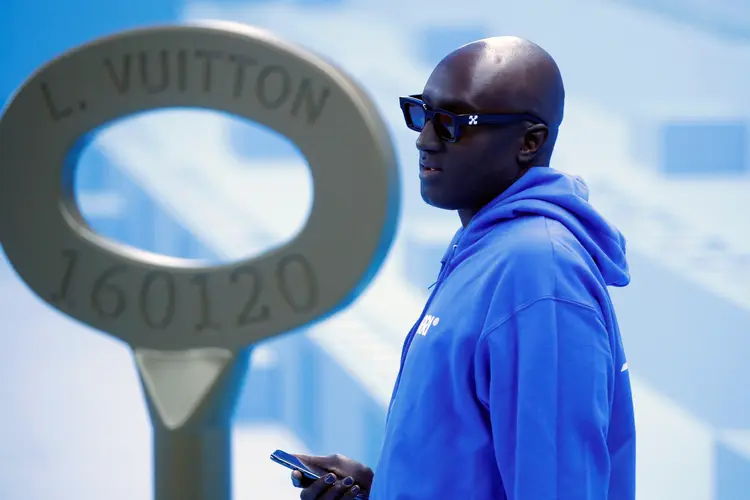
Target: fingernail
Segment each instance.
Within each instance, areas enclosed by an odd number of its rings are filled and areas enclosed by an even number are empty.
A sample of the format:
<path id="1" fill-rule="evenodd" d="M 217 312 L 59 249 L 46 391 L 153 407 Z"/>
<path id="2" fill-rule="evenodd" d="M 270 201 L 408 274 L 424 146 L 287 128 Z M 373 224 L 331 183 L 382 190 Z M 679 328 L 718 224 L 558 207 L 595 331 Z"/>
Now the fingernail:
<path id="1" fill-rule="evenodd" d="M 352 490 L 350 490 L 353 495 L 357 495 L 359 493 L 360 489 L 361 488 L 357 485 L 354 486 L 350 489 Z"/>
<path id="2" fill-rule="evenodd" d="M 352 477 L 348 477 L 344 479 L 343 484 L 343 485 L 347 487 L 351 486 L 354 482 Z"/>
<path id="3" fill-rule="evenodd" d="M 325 478 L 325 483 L 328 484 L 332 484 L 335 482 L 336 478 L 334 474 L 328 474 Z"/>

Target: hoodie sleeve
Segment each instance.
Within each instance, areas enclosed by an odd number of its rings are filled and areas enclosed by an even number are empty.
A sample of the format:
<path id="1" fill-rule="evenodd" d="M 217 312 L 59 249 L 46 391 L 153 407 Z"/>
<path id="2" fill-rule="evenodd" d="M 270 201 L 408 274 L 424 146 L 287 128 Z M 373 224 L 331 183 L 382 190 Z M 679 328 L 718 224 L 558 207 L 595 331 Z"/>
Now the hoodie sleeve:
<path id="1" fill-rule="evenodd" d="M 497 464 L 509 500 L 603 500 L 607 498 L 610 472 L 607 439 L 610 408 L 609 404 L 614 372 L 607 331 L 596 311 L 589 306 L 553 298 L 542 298 L 520 307 L 510 316 L 492 323 L 482 336 L 477 348 L 476 373 L 477 395 L 489 412 Z"/>

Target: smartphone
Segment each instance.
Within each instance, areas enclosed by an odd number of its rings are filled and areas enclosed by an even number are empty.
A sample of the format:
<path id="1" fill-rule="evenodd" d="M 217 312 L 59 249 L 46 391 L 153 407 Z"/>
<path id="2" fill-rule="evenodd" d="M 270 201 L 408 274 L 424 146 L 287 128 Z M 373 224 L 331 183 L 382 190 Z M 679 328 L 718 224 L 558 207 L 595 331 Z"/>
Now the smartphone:
<path id="1" fill-rule="evenodd" d="M 298 471 L 307 478 L 312 480 L 316 480 L 328 473 L 322 470 L 312 468 L 304 464 L 295 456 L 280 450 L 275 450 L 270 456 L 271 460 L 289 469 Z"/>
<path id="2" fill-rule="evenodd" d="M 289 469 L 299 471 L 302 475 L 311 480 L 316 480 L 322 477 L 328 473 L 328 471 L 310 467 L 301 462 L 297 457 L 281 450 L 277 450 L 270 455 L 271 460 Z M 360 493 L 354 498 L 359 499 L 365 499 L 364 493 Z"/>

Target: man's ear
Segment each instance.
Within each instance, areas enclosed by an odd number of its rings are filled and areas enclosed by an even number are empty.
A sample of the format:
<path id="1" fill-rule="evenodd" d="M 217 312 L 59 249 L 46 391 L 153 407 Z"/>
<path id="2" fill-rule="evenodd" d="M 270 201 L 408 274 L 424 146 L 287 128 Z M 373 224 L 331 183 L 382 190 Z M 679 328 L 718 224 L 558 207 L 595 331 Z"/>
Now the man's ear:
<path id="1" fill-rule="evenodd" d="M 526 129 L 523 139 L 523 142 L 518 154 L 518 160 L 520 164 L 524 165 L 532 163 L 545 144 L 549 136 L 549 130 L 547 126 L 543 124 L 535 124 Z"/>

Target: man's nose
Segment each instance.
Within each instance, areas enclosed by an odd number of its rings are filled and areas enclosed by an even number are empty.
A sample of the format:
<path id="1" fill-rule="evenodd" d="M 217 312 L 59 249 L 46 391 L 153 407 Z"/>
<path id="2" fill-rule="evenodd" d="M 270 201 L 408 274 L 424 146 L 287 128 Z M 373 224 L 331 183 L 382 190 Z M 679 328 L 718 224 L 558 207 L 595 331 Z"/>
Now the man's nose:
<path id="1" fill-rule="evenodd" d="M 425 124 L 422 130 L 419 134 L 416 141 L 416 146 L 418 150 L 428 152 L 437 152 L 443 147 L 443 143 L 438 136 L 435 130 L 431 120 L 428 120 Z"/>

